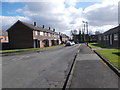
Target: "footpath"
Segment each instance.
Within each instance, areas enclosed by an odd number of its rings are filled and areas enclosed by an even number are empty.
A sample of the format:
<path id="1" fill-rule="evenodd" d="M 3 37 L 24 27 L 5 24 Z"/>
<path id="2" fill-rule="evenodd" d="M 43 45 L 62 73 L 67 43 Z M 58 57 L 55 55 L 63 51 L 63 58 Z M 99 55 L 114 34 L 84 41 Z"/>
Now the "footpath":
<path id="1" fill-rule="evenodd" d="M 71 82 L 69 88 L 112 88 L 113 90 L 117 90 L 119 89 L 120 79 L 106 64 L 102 59 L 101 61 L 101 58 L 96 54 L 88 47 L 84 44 L 81 44 L 79 53 L 78 54 L 76 58 L 75 66 L 73 72 L 72 79 L 71 77 Z"/>

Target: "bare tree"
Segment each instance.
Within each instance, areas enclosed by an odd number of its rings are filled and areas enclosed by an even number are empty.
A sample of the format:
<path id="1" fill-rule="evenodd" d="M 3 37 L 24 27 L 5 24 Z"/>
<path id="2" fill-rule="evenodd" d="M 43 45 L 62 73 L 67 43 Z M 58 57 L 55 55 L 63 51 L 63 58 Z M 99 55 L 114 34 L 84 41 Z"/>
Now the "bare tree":
<path id="1" fill-rule="evenodd" d="M 73 29 L 75 30 L 71 30 L 71 33 L 70 31 L 72 38 L 73 36 L 73 40 L 76 41 L 77 30 Z"/>
<path id="2" fill-rule="evenodd" d="M 71 30 L 71 32 L 70 32 L 72 36 L 77 34 L 77 30 Z"/>
<path id="3" fill-rule="evenodd" d="M 100 34 L 100 31 L 95 31 L 95 35 L 96 35 Z"/>

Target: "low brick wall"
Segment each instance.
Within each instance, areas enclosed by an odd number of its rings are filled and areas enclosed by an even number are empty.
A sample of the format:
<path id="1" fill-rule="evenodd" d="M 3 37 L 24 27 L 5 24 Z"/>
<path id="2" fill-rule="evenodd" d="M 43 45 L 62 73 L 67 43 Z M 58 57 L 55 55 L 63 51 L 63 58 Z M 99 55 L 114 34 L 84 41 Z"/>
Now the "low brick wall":
<path id="1" fill-rule="evenodd" d="M 0 43 L 0 50 L 6 50 L 10 49 L 10 47 L 9 43 Z"/>

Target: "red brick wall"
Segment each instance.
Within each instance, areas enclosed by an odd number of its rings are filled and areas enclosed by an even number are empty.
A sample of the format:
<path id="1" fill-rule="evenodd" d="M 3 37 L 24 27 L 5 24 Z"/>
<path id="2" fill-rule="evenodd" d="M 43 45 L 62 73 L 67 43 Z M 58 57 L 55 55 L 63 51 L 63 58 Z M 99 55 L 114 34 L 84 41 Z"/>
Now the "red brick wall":
<path id="1" fill-rule="evenodd" d="M 8 42 L 9 42 L 8 37 L 9 36 L 0 36 L 1 40 L 0 41 L 1 43 Z"/>

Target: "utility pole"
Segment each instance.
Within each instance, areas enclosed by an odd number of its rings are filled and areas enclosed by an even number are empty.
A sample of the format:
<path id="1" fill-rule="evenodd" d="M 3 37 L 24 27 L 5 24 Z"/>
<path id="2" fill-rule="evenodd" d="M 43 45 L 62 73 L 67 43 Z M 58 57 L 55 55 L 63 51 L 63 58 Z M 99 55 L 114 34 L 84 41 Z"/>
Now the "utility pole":
<path id="1" fill-rule="evenodd" d="M 84 37 L 83 35 L 84 39 L 84 44 L 86 40 L 85 31 L 85 23 L 84 26 Z"/>
<path id="2" fill-rule="evenodd" d="M 84 26 L 84 28 L 86 23 L 86 29 L 87 33 L 86 37 L 87 47 L 88 45 L 89 40 L 88 29 L 88 22 L 83 21 L 84 24 L 85 22 Z"/>
<path id="3" fill-rule="evenodd" d="M 86 22 L 86 26 L 87 34 L 87 45 L 88 47 L 89 39 L 88 28 L 88 22 Z"/>
<path id="4" fill-rule="evenodd" d="M 84 43 L 84 29 L 82 27 L 82 40 Z"/>

